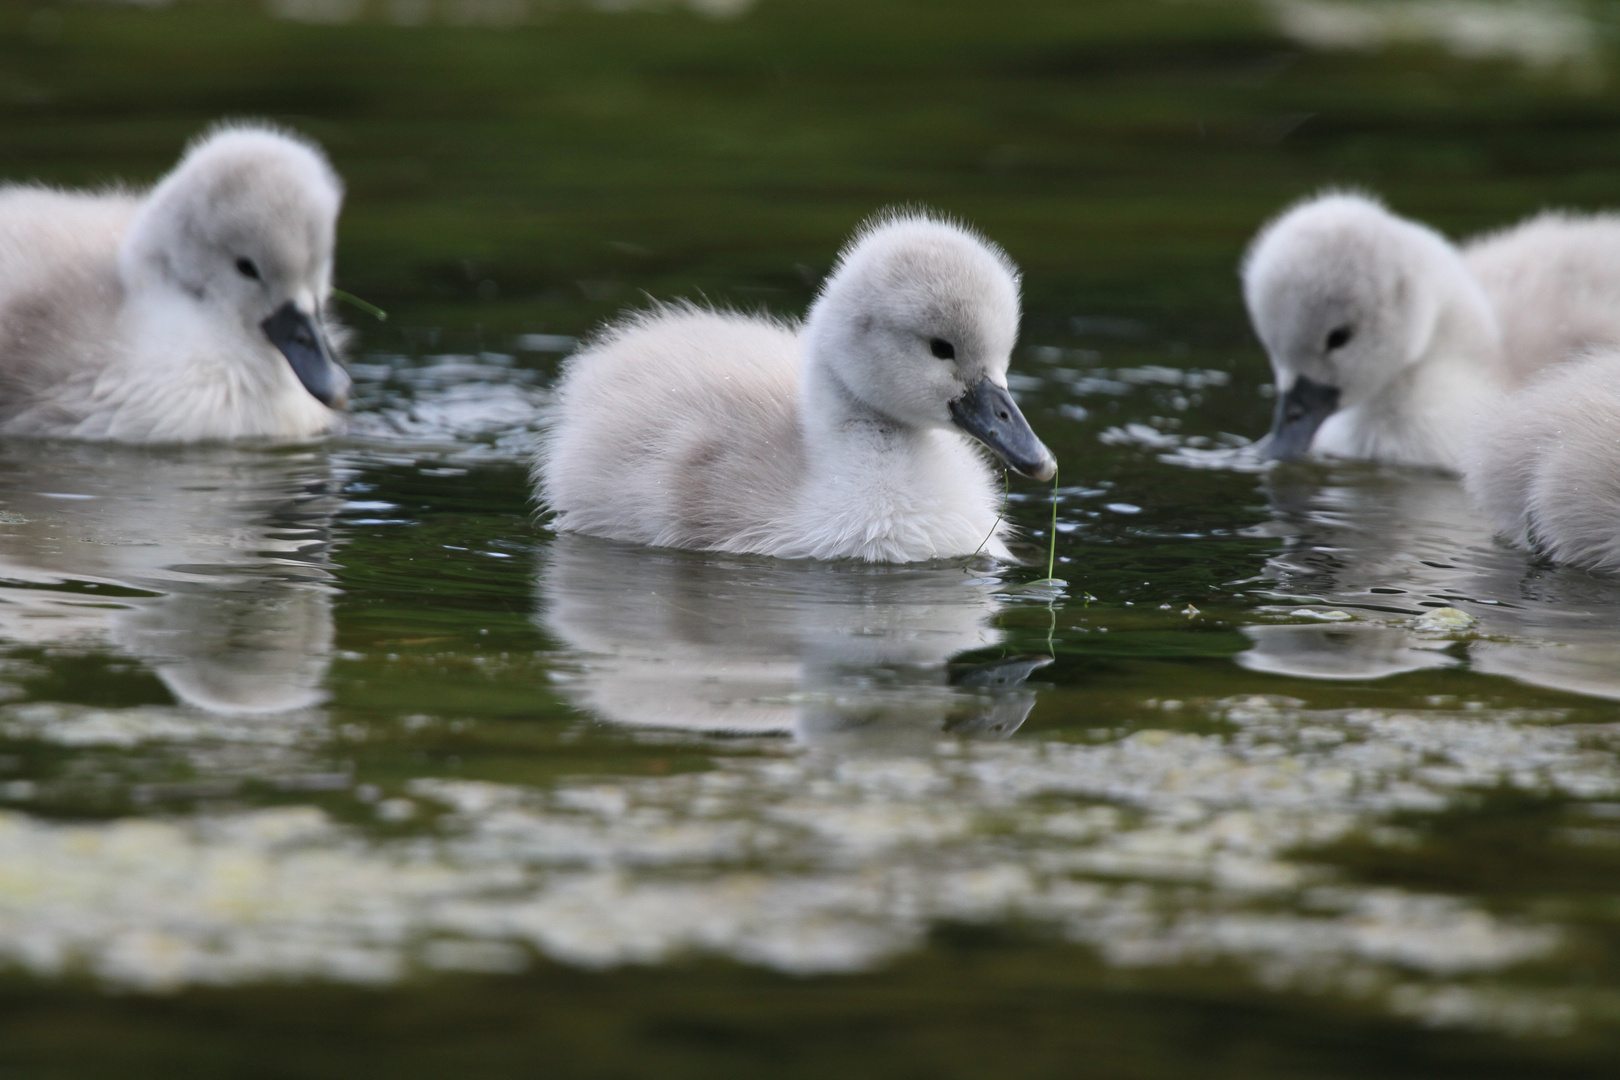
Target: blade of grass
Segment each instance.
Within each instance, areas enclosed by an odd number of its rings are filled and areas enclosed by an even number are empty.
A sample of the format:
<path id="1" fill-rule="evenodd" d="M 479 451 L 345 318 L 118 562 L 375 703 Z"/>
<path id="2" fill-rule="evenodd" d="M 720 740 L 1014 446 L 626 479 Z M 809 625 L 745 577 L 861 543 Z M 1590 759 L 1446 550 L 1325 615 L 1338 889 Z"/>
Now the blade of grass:
<path id="1" fill-rule="evenodd" d="M 1053 579 L 1055 564 L 1056 538 L 1057 534 L 1058 474 L 1058 467 L 1054 464 L 1051 519 L 1048 572 L 1047 576 L 1048 580 Z"/>
<path id="2" fill-rule="evenodd" d="M 334 298 L 347 303 L 374 317 L 380 322 L 386 321 L 388 316 L 382 309 L 350 293 L 333 287 L 331 294 Z"/>
<path id="3" fill-rule="evenodd" d="M 970 568 L 991 538 L 995 535 L 996 531 L 1004 518 L 1010 496 L 1010 480 L 1007 472 L 1004 468 L 1003 472 L 1004 482 L 1004 498 L 996 520 L 991 529 L 979 546 L 965 562 L 963 567 L 964 571 Z"/>
<path id="4" fill-rule="evenodd" d="M 1058 493 L 1058 473 L 1054 467 L 1052 498 L 1052 505 L 1049 544 L 1048 574 L 1045 578 L 1028 584 L 1025 588 L 1031 588 L 1039 586 L 1065 586 L 1067 582 L 1054 578 L 1056 549 Z"/>

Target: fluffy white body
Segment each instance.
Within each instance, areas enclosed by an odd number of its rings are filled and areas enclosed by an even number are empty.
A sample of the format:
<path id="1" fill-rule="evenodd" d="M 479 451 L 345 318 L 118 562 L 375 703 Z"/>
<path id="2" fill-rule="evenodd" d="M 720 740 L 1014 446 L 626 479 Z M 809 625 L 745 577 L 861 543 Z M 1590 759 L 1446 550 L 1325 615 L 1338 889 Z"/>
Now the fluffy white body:
<path id="1" fill-rule="evenodd" d="M 657 308 L 615 325 L 567 365 L 537 466 L 539 493 L 560 529 L 653 545 L 759 553 L 778 557 L 906 562 L 985 552 L 1004 559 L 1008 525 L 998 521 L 1002 487 L 952 411 L 977 390 L 995 397 L 1001 431 L 979 436 L 1026 472 L 1049 477 L 1055 466 L 1006 394 L 1004 381 L 1020 318 L 1016 271 L 1000 251 L 955 225 L 919 216 L 882 218 L 862 229 L 843 253 L 802 326 L 682 305 Z"/>
<path id="2" fill-rule="evenodd" d="M 1549 370 L 1501 403 L 1475 438 L 1465 478 L 1468 490 L 1499 532 L 1512 543 L 1538 552 L 1557 562 L 1608 572 L 1620 571 L 1620 352 L 1606 349 Z"/>
<path id="3" fill-rule="evenodd" d="M 1620 214 L 1578 215 L 1550 211 L 1508 228 L 1467 241 L 1462 249 L 1467 265 L 1484 290 L 1498 316 L 1506 375 L 1511 387 L 1517 387 L 1549 365 L 1603 348 L 1620 348 Z"/>
<path id="4" fill-rule="evenodd" d="M 1495 308 L 1457 249 L 1437 232 L 1394 215 L 1374 200 L 1352 194 L 1330 194 L 1297 205 L 1263 228 L 1241 266 L 1244 293 L 1251 320 L 1272 362 L 1280 403 L 1271 441 L 1277 456 L 1295 456 L 1308 450 L 1331 455 L 1460 470 L 1470 429 L 1514 382 Z"/>
<path id="5" fill-rule="evenodd" d="M 264 128 L 222 128 L 193 146 L 174 170 L 145 196 L 123 192 L 77 193 L 26 186 L 0 188 L 0 434 L 139 442 L 186 442 L 244 437 L 306 438 L 330 430 L 338 416 L 316 393 L 341 406 L 347 383 L 319 332 L 321 308 L 330 291 L 335 227 L 342 187 L 321 153 L 304 142 Z M 284 309 L 297 344 L 277 322 L 282 342 L 271 340 L 267 322 Z"/>

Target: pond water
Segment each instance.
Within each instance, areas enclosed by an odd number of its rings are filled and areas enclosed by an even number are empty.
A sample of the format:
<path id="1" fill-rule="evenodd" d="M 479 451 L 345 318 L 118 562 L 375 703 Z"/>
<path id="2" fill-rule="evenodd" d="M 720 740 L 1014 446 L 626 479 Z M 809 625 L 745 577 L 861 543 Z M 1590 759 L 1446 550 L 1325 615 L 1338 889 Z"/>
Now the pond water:
<path id="1" fill-rule="evenodd" d="M 1358 464 L 1264 468 L 1247 448 L 1269 420 L 1268 373 L 1240 312 L 1234 268 L 1248 234 L 1276 207 L 1325 183 L 1364 183 L 1455 233 L 1492 226 L 1548 204 L 1597 207 L 1620 201 L 1620 118 L 1605 5 L 1570 3 L 1017 3 L 992 20 L 978 4 L 365 2 L 163 5 L 0 8 L 0 126 L 7 176 L 76 184 L 157 176 L 189 135 L 219 115 L 272 115 L 323 140 L 349 183 L 338 283 L 390 310 L 383 325 L 354 316 L 356 401 L 348 432 L 319 446 L 149 449 L 9 441 L 0 455 L 0 1063 L 19 1076 L 531 1075 L 827 1075 L 1237 1077 L 1597 1075 L 1620 1060 L 1620 582 L 1549 567 L 1498 544 L 1452 479 Z M 649 294 L 800 313 L 846 232 L 868 212 L 911 199 L 960 214 L 1004 244 L 1025 270 L 1026 320 L 1012 387 L 1063 467 L 1055 489 L 1013 480 L 1007 512 L 1025 532 L 1027 562 L 874 567 L 652 550 L 552 532 L 530 502 L 529 451 L 558 363 L 599 320 Z M 1043 586 L 1055 503 L 1057 588 Z"/>

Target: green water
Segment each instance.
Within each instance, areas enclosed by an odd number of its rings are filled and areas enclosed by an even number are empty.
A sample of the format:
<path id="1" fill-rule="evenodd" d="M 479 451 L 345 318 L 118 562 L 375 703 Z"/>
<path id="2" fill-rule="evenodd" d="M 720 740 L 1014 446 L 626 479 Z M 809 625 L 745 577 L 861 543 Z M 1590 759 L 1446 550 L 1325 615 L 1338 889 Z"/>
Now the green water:
<path id="1" fill-rule="evenodd" d="M 1370 466 L 1254 471 L 1237 448 L 1267 425 L 1266 369 L 1242 319 L 1234 269 L 1248 235 L 1281 204 L 1330 183 L 1364 185 L 1457 235 L 1547 207 L 1620 203 L 1620 73 L 1610 4 L 1475 5 L 1534 22 L 1461 43 L 1453 15 L 1394 18 L 1380 4 L 793 2 L 750 5 L 376 0 L 181 1 L 170 6 L 0 4 L 0 159 L 5 177 L 78 185 L 157 177 L 196 131 L 222 115 L 272 116 L 323 141 L 348 184 L 337 284 L 391 313 L 381 325 L 355 313 L 357 399 L 351 432 L 323 446 L 156 451 L 16 442 L 0 446 L 0 1064 L 6 1076 L 447 1076 L 1448 1077 L 1604 1075 L 1620 1061 L 1620 584 L 1539 565 L 1495 544 L 1452 481 Z M 870 568 L 648 550 L 555 534 L 533 516 L 525 456 L 549 382 L 572 339 L 646 294 L 800 313 L 849 229 L 880 206 L 915 200 L 961 216 L 1004 245 L 1025 271 L 1026 315 L 1013 388 L 1060 462 L 1056 593 L 1022 588 L 1044 574 L 1052 492 L 1015 479 L 1008 511 L 1030 538 L 1030 566 Z M 1312 15 L 1383 27 L 1384 46 L 1329 47 L 1300 28 Z M 1469 627 L 1420 621 L 1441 606 L 1464 610 Z"/>

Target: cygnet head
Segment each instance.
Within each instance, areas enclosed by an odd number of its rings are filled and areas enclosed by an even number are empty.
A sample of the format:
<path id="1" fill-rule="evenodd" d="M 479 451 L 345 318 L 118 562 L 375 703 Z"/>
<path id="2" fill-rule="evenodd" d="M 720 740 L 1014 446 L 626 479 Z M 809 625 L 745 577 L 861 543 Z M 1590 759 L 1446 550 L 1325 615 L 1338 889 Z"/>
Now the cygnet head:
<path id="1" fill-rule="evenodd" d="M 1454 248 L 1438 233 L 1392 214 L 1377 201 L 1355 194 L 1334 193 L 1312 199 L 1285 212 L 1266 226 L 1251 245 L 1241 268 L 1244 296 L 1253 326 L 1270 358 L 1276 379 L 1277 399 L 1273 425 L 1264 449 L 1271 458 L 1289 459 L 1305 455 L 1319 426 L 1336 410 L 1364 404 L 1428 352 L 1443 310 L 1442 282 L 1466 273 Z"/>
<path id="2" fill-rule="evenodd" d="M 1018 271 L 1003 251 L 959 225 L 922 214 L 909 212 L 880 215 L 861 227 L 843 251 L 809 313 L 805 331 L 807 364 L 822 383 L 815 387 L 841 397 L 845 409 L 879 422 L 912 429 L 955 428 L 977 438 L 1014 470 L 1037 479 L 1051 479 L 1057 467 L 1053 455 L 1035 435 L 1007 390 L 1007 374 L 1020 316 Z"/>
<path id="3" fill-rule="evenodd" d="M 119 274 L 131 297 L 156 297 L 201 305 L 212 315 L 236 325 L 257 348 L 250 350 L 256 363 L 289 364 L 301 383 L 321 403 L 341 409 L 351 381 L 336 359 L 321 325 L 321 306 L 330 292 L 337 217 L 343 196 L 341 183 L 319 149 L 291 135 L 263 127 L 231 126 L 214 131 L 191 146 L 176 168 L 155 187 L 135 218 L 119 250 Z"/>

